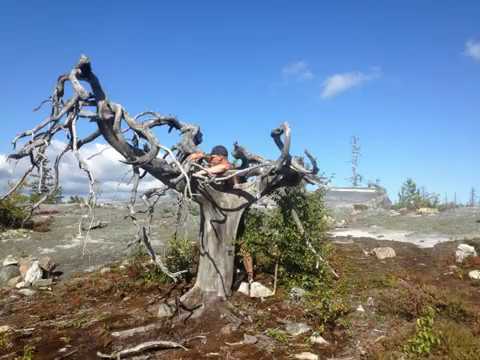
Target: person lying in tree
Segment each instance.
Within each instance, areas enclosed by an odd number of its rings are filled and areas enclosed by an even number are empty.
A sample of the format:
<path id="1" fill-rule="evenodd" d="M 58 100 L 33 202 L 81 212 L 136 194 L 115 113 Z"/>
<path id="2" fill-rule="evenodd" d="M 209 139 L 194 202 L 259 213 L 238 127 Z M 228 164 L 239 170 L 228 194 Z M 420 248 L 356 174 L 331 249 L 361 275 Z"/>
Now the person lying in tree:
<path id="1" fill-rule="evenodd" d="M 196 161 L 205 159 L 208 163 L 208 168 L 204 170 L 201 170 L 195 173 L 195 175 L 207 176 L 215 176 L 220 175 L 233 168 L 233 166 L 228 160 L 228 152 L 226 148 L 222 145 L 218 145 L 213 147 L 210 154 L 206 154 L 200 151 L 193 153 L 189 156 L 189 160 Z"/>

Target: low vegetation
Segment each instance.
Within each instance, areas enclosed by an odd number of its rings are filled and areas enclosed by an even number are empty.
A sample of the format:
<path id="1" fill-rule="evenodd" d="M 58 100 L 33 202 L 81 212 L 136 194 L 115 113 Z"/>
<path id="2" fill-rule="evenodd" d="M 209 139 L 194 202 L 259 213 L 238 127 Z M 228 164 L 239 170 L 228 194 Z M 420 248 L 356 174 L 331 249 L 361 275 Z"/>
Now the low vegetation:
<path id="1" fill-rule="evenodd" d="M 393 207 L 398 209 L 402 208 L 406 208 L 410 210 L 415 210 L 421 208 L 438 208 L 440 205 L 439 195 L 435 193 L 430 193 L 425 190 L 425 188 L 419 188 L 414 180 L 409 178 L 403 183 L 398 196 L 398 201 Z"/>
<path id="2" fill-rule="evenodd" d="M 0 200 L 0 230 L 4 230 L 10 228 L 16 228 L 21 227 L 26 216 L 26 212 L 23 205 L 27 201 L 29 197 L 16 193 L 6 199 Z"/>

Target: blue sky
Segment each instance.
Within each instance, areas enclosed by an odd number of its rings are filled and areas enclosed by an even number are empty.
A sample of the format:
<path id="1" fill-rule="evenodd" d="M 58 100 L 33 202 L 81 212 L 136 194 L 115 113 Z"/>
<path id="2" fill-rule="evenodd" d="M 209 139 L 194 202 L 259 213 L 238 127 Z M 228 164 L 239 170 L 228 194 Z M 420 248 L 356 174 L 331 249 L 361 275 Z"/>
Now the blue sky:
<path id="1" fill-rule="evenodd" d="M 476 1 L 241 1 L 179 1 L 175 2 L 133 1 L 72 2 L 60 1 L 18 1 L 4 0 L 0 14 L 1 74 L 2 79 L 0 153 L 10 152 L 10 141 L 18 131 L 33 127 L 42 117 L 30 110 L 49 95 L 57 76 L 70 68 L 82 52 L 91 57 L 94 68 L 112 100 L 122 103 L 132 113 L 149 110 L 171 113 L 186 121 L 201 124 L 207 149 L 218 143 L 229 145 L 237 140 L 253 151 L 272 158 L 278 154 L 269 136 L 270 129 L 287 120 L 292 128 L 293 151 L 300 154 L 306 146 L 317 156 L 322 170 L 328 174 L 335 173 L 334 185 L 345 185 L 349 176 L 349 142 L 352 135 L 359 136 L 362 149 L 359 172 L 368 180 L 380 179 L 394 199 L 402 182 L 409 176 L 431 191 L 466 201 L 470 187 L 480 188 L 479 150 L 480 112 L 480 3 Z"/>

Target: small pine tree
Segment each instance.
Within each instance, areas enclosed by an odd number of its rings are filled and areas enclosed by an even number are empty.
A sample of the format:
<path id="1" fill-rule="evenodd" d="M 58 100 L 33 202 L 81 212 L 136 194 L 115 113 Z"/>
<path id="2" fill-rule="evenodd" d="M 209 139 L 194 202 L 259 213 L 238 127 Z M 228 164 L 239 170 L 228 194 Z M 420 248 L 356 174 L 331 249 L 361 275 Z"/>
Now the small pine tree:
<path id="1" fill-rule="evenodd" d="M 328 226 L 327 219 L 327 211 L 324 204 L 324 191 L 318 190 L 314 192 L 309 192 L 303 186 L 288 188 L 281 192 L 274 193 L 273 198 L 278 205 L 274 210 L 266 211 L 251 209 L 246 215 L 244 230 L 239 239 L 241 246 L 255 257 L 257 265 L 271 271 L 276 262 L 279 266 L 280 278 L 287 282 L 297 284 L 308 289 L 314 287 L 317 282 L 329 276 L 329 272 L 324 263 L 320 263 L 319 269 L 316 267 L 317 257 L 307 245 L 305 237 L 306 235 L 317 253 L 326 258 L 330 250 L 326 242 Z M 300 234 L 292 214 L 294 208 L 304 228 L 305 234 Z"/>
<path id="2" fill-rule="evenodd" d="M 398 194 L 398 202 L 396 205 L 397 208 L 406 208 L 412 210 L 418 209 L 424 207 L 438 208 L 440 204 L 440 198 L 438 194 L 434 193 L 428 193 L 424 187 L 418 188 L 414 180 L 409 177 L 402 185 L 400 192 Z"/>
<path id="3" fill-rule="evenodd" d="M 34 203 L 38 201 L 42 197 L 50 192 L 54 188 L 55 184 L 55 180 L 52 174 L 52 170 L 49 166 L 49 162 L 48 159 L 44 159 L 40 164 L 37 173 L 31 175 L 32 180 L 27 184 L 30 189 L 30 201 Z M 53 204 L 60 203 L 63 197 L 62 192 L 62 188 L 58 187 L 51 195 L 50 194 L 44 202 L 48 204 Z"/>

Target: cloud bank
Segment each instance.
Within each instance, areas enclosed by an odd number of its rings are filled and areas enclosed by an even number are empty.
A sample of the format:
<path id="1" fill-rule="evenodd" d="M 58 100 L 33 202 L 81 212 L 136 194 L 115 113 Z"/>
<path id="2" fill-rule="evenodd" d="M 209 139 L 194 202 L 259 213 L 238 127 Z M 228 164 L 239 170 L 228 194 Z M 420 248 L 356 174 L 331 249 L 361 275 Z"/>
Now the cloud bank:
<path id="1" fill-rule="evenodd" d="M 96 182 L 95 186 L 98 198 L 106 200 L 123 200 L 127 198 L 132 187 L 129 181 L 132 176 L 131 166 L 121 163 L 122 158 L 120 154 L 106 144 L 92 144 L 84 145 L 80 151 L 83 158 L 87 163 L 93 174 Z M 68 153 L 64 157 L 60 165 L 59 170 L 60 185 L 62 188 L 64 196 L 77 195 L 85 196 L 89 190 L 88 181 L 85 173 L 79 167 L 77 161 L 72 153 Z M 0 189 L 3 194 L 7 190 L 9 182 L 13 182 L 20 178 L 23 173 L 29 165 L 27 157 L 17 162 L 9 160 L 8 162 L 6 154 L 0 154 Z M 55 156 L 64 148 L 65 144 L 59 141 L 53 141 L 48 156 L 50 160 L 50 165 L 53 165 Z M 158 187 L 161 183 L 150 176 L 147 176 L 141 181 L 139 189 L 143 191 L 154 187 Z"/>
<path id="2" fill-rule="evenodd" d="M 322 85 L 321 98 L 326 99 L 334 97 L 346 91 L 356 87 L 359 87 L 370 81 L 380 77 L 380 72 L 377 68 L 369 73 L 365 73 L 357 71 L 344 73 L 338 73 L 330 76 L 324 81 Z"/>

